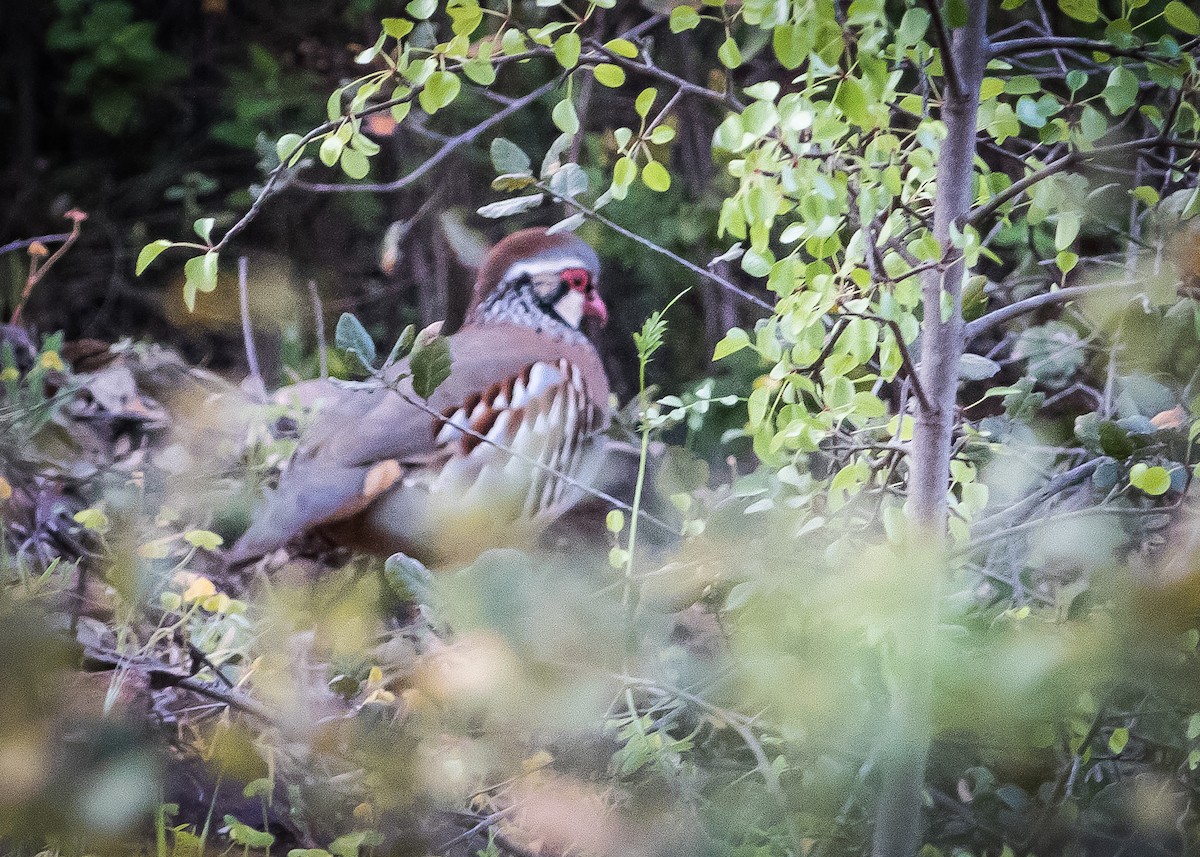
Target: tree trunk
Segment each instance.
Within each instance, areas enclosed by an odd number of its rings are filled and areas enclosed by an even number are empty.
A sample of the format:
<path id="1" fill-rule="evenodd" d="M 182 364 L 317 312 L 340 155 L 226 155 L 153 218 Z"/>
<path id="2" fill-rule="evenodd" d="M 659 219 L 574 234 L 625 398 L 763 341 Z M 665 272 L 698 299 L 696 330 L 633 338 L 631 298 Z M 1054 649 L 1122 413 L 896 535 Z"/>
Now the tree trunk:
<path id="1" fill-rule="evenodd" d="M 910 459 L 909 506 L 914 538 L 910 540 L 923 554 L 911 556 L 913 573 L 923 582 L 910 627 L 905 627 L 896 640 L 896 691 L 879 758 L 883 768 L 873 847 L 873 857 L 912 857 L 920 848 L 925 770 L 931 736 L 932 650 L 936 619 L 936 605 L 943 566 L 952 435 L 955 422 L 958 368 L 964 345 L 961 290 L 968 271 L 960 251 L 952 245 L 951 227 L 969 212 L 972 201 L 973 162 L 975 158 L 979 91 L 987 59 L 986 30 L 986 0 L 968 0 L 968 23 L 953 32 L 949 54 L 957 73 L 958 89 L 946 82 L 941 117 L 948 130 L 938 160 L 934 228 L 945 263 L 925 277 L 923 285 L 924 316 L 920 367 L 917 374 L 928 405 L 918 404 Z"/>

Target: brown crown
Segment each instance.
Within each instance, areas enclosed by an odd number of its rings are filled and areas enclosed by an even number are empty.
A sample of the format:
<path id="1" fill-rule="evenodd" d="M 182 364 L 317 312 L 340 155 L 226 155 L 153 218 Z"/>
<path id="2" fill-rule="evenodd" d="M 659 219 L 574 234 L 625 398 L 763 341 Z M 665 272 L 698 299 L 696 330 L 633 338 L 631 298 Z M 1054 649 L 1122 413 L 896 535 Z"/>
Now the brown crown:
<path id="1" fill-rule="evenodd" d="M 548 235 L 544 227 L 535 227 L 516 232 L 504 238 L 493 247 L 479 271 L 468 310 L 468 316 L 495 290 L 501 279 L 513 264 L 522 259 L 533 257 L 548 250 L 587 246 L 581 239 L 569 232 L 565 232 Z M 592 253 L 589 246 L 586 251 Z"/>

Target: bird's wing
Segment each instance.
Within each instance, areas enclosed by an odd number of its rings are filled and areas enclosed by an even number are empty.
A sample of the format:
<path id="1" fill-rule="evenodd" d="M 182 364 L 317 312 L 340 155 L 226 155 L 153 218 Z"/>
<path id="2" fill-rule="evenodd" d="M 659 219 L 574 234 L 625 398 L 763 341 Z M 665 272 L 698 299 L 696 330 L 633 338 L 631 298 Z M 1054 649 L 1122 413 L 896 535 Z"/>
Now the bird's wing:
<path id="1" fill-rule="evenodd" d="M 450 338 L 451 374 L 422 408 L 408 380 L 396 383 L 397 392 L 381 388 L 344 390 L 321 412 L 253 524 L 234 549 L 235 560 L 252 558 L 284 545 L 312 528 L 355 517 L 402 480 L 439 490 L 453 485 L 479 493 L 499 472 L 493 457 L 501 451 L 474 436 L 471 431 L 558 469 L 576 465 L 583 437 L 607 423 L 608 384 L 597 354 L 589 343 L 568 343 L 520 326 L 491 325 L 465 328 Z M 542 477 L 530 491 L 528 507 L 536 513 L 561 494 L 561 487 Z M 394 375 L 406 373 L 406 364 L 399 365 Z"/>

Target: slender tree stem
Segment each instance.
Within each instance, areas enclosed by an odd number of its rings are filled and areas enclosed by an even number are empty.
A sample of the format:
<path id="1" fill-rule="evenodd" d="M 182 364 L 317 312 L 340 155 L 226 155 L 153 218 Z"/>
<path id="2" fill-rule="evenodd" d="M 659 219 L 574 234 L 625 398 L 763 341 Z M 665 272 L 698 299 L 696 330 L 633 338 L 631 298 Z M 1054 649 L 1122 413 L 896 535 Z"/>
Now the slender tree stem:
<path id="1" fill-rule="evenodd" d="M 889 721 L 880 749 L 883 771 L 873 844 L 873 857 L 914 857 L 921 843 L 925 771 L 931 738 L 932 651 L 941 567 L 944 563 L 950 459 L 957 402 L 958 364 L 964 349 L 961 288 L 968 271 L 963 256 L 951 243 L 952 227 L 970 212 L 977 128 L 978 95 L 987 58 L 986 27 L 986 0 L 968 0 L 968 22 L 952 34 L 949 53 L 954 56 L 961 87 L 946 93 L 941 116 L 948 130 L 938 160 L 934 234 L 943 248 L 944 266 L 923 276 L 924 325 L 919 380 L 926 399 L 917 406 L 912 450 L 909 504 L 914 533 L 908 556 L 914 577 L 912 621 L 899 625 L 895 640 L 896 664 L 895 689 Z"/>

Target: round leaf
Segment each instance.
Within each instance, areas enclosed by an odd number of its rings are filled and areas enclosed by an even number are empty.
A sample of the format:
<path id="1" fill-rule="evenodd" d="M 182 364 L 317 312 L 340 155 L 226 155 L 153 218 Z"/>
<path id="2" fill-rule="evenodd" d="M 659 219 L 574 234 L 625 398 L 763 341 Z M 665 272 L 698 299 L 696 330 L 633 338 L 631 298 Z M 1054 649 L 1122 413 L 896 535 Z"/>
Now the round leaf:
<path id="1" fill-rule="evenodd" d="M 642 169 L 642 179 L 645 185 L 652 190 L 659 192 L 664 192 L 669 189 L 671 182 L 671 178 L 669 173 L 665 167 L 659 162 L 655 161 L 651 161 Z"/>
<path id="2" fill-rule="evenodd" d="M 624 84 L 626 77 L 624 70 L 615 64 L 603 63 L 596 66 L 593 71 L 596 80 L 603 85 L 610 88 L 617 88 Z"/>

